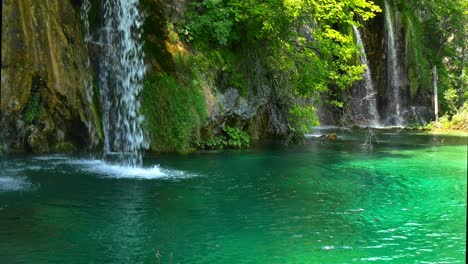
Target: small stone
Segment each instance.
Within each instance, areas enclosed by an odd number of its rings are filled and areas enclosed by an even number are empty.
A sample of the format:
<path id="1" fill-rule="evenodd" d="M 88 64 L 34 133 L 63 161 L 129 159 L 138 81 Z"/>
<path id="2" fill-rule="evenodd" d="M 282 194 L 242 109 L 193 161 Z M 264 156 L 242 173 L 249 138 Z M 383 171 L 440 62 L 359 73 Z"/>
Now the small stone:
<path id="1" fill-rule="evenodd" d="M 328 134 L 326 137 L 326 139 L 332 140 L 336 140 L 337 138 L 337 137 L 336 133 L 331 133 L 333 134 Z"/>

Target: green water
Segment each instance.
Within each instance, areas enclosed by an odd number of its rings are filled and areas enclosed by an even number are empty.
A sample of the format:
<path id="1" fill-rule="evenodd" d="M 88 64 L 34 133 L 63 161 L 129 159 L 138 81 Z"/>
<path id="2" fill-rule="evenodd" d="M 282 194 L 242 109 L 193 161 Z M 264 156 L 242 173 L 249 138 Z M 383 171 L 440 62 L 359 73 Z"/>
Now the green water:
<path id="1" fill-rule="evenodd" d="M 49 156 L 9 157 L 2 160 L 0 176 L 0 263 L 158 263 L 155 253 L 159 247 L 160 263 L 171 263 L 349 263 L 356 262 L 427 263 L 464 263 L 466 252 L 467 137 L 433 136 L 408 133 L 380 132 L 372 151 L 365 151 L 360 148 L 365 135 L 339 133 L 340 140 L 328 142 L 310 138 L 305 145 L 285 148 L 278 145 L 258 146 L 252 150 L 199 153 L 185 156 L 146 156 L 145 169 L 137 170 L 110 166 L 87 157 Z"/>

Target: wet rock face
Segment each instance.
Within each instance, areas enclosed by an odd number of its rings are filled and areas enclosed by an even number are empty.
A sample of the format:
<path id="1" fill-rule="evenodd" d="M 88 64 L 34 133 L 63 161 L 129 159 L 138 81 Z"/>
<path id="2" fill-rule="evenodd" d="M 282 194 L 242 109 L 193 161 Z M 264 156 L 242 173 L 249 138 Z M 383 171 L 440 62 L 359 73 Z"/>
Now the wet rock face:
<path id="1" fill-rule="evenodd" d="M 1 120 L 3 139 L 11 149 L 30 150 L 34 152 L 47 152 L 52 144 L 68 140 L 77 145 L 84 143 L 99 142 L 98 129 L 99 119 L 96 113 L 98 108 L 93 102 L 92 87 L 86 87 L 83 81 L 83 76 L 92 74 L 87 62 L 87 52 L 80 27 L 80 20 L 72 5 L 78 5 L 78 1 L 64 0 L 5 0 L 2 5 L 1 102 Z M 77 137 L 82 142 L 75 141 Z"/>
<path id="2" fill-rule="evenodd" d="M 211 113 L 208 118 L 207 128 L 212 129 L 214 134 L 221 131 L 224 125 L 237 125 L 242 127 L 252 121 L 260 115 L 267 101 L 267 98 L 263 98 L 258 96 L 247 99 L 241 96 L 238 90 L 233 88 L 229 88 L 222 92 L 217 91 Z"/>
<path id="3" fill-rule="evenodd" d="M 408 19 L 404 14 L 397 10 L 397 6 L 390 5 L 390 15 L 393 22 L 395 45 L 396 59 L 400 85 L 398 95 L 400 102 L 401 112 L 399 117 L 393 116 L 389 110 L 394 108 L 395 102 L 394 92 L 392 86 L 389 82 L 390 68 L 388 64 L 390 57 L 388 50 L 389 40 L 387 36 L 387 31 L 385 19 L 385 10 L 374 18 L 365 22 L 362 29 L 363 33 L 363 39 L 372 73 L 372 78 L 377 91 L 377 103 L 381 124 L 394 124 L 399 122 L 394 118 L 399 118 L 403 120 L 403 125 L 419 124 L 424 125 L 432 118 L 428 111 L 432 106 L 431 96 L 430 91 L 432 88 L 417 78 L 410 78 L 410 67 L 408 63 L 410 53 L 414 52 L 411 48 L 412 42 L 408 36 L 415 33 L 409 31 L 404 22 Z M 384 1 L 375 1 L 384 9 Z M 417 74 L 424 75 L 421 71 L 426 69 L 421 68 Z"/>

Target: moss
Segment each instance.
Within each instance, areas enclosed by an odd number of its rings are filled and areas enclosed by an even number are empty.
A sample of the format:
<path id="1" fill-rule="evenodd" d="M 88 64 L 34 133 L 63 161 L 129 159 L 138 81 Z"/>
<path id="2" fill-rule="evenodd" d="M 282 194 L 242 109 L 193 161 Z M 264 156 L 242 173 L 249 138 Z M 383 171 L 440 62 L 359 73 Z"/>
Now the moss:
<path id="1" fill-rule="evenodd" d="M 69 142 L 60 142 L 56 144 L 52 148 L 54 152 L 63 153 L 72 153 L 76 151 L 76 146 Z"/>
<path id="2" fill-rule="evenodd" d="M 403 16 L 400 17 L 405 28 L 407 45 L 407 70 L 410 89 L 410 94 L 412 98 L 418 93 L 418 89 L 422 88 L 429 89 L 431 86 L 431 68 L 427 59 L 427 58 L 431 56 L 430 51 L 426 48 L 424 48 L 424 34 L 423 25 L 415 15 L 413 10 L 407 6 L 401 6 Z"/>
<path id="3" fill-rule="evenodd" d="M 102 141 L 104 140 L 104 136 L 102 120 L 102 116 L 103 116 L 100 98 L 100 94 L 99 87 L 97 80 L 97 78 L 93 78 L 93 97 L 92 99 L 93 101 L 91 110 L 94 118 L 92 119 L 96 122 L 94 124 L 97 129 L 98 135 L 100 140 Z"/>
<path id="4" fill-rule="evenodd" d="M 39 119 L 41 114 L 43 111 L 43 109 L 40 102 L 40 94 L 38 93 L 32 93 L 24 109 L 23 114 L 23 119 L 26 123 L 30 124 Z"/>
<path id="5" fill-rule="evenodd" d="M 102 12 L 101 9 L 102 5 L 101 0 L 92 0 L 91 3 L 91 8 L 90 8 L 88 16 L 90 28 L 92 30 L 96 29 L 102 22 L 101 12 Z"/>
<path id="6" fill-rule="evenodd" d="M 150 77 L 146 80 L 142 94 L 142 113 L 145 117 L 145 127 L 151 142 L 150 149 L 156 152 L 171 152 L 175 151 L 181 153 L 188 152 L 193 142 L 199 139 L 199 132 L 206 117 L 205 103 L 201 88 L 195 80 L 188 84 L 181 83 L 171 76 L 164 75 Z"/>
<path id="7" fill-rule="evenodd" d="M 166 41 L 170 32 L 169 23 L 167 23 L 167 19 L 164 12 L 164 4 L 162 1 L 146 0 L 141 0 L 140 4 L 145 13 L 145 19 L 142 28 L 142 39 L 144 39 L 144 52 L 146 57 L 151 59 L 150 63 L 151 63 L 150 71 L 154 74 L 164 72 L 170 74 L 174 74 L 176 69 L 175 67 L 171 55 L 166 46 Z"/>
<path id="8" fill-rule="evenodd" d="M 59 130 L 66 134 L 72 133 L 70 124 L 74 122 L 87 121 L 88 116 L 94 118 L 90 126 L 97 125 L 100 121 L 96 119 L 97 107 L 89 104 L 86 91 L 82 81 L 82 75 L 86 70 L 86 48 L 80 28 L 78 17 L 78 8 L 82 1 L 77 0 L 69 1 L 57 1 L 52 5 L 45 1 L 10 1 L 4 5 L 3 11 L 5 25 L 2 29 L 9 37 L 2 39 L 2 70 L 2 78 L 5 74 L 5 81 L 2 85 L 2 99 L 1 106 L 5 119 L 16 119 L 21 118 L 26 126 L 12 128 L 11 141 L 17 142 L 15 148 L 33 151 L 46 151 L 48 147 L 53 145 L 54 136 Z M 99 6 L 98 1 L 93 1 L 93 6 Z M 33 134 L 32 129 L 36 130 Z"/>
<path id="9" fill-rule="evenodd" d="M 416 95 L 419 87 L 419 79 L 417 75 L 416 76 L 415 71 L 413 67 L 409 67 L 408 70 L 408 78 L 410 90 L 410 94 L 413 98 Z"/>
<path id="10" fill-rule="evenodd" d="M 22 113 L 23 119 L 26 123 L 30 124 L 40 119 L 41 115 L 44 111 L 44 108 L 42 103 L 41 92 L 42 88 L 46 87 L 46 80 L 39 75 L 35 75 L 32 80 L 31 88 L 29 98 L 24 108 Z"/>

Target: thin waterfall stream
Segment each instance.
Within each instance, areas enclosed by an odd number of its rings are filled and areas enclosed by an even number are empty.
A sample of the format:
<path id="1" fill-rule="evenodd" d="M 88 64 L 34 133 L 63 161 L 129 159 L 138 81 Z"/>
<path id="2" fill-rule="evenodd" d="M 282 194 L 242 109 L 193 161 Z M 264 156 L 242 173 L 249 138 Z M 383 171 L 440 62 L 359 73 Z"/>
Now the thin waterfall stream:
<path id="1" fill-rule="evenodd" d="M 385 25 L 387 33 L 387 80 L 388 84 L 387 85 L 391 91 L 391 103 L 388 104 L 390 109 L 389 108 L 387 119 L 385 122 L 394 125 L 401 126 L 403 123 L 401 116 L 401 102 L 400 95 L 401 83 L 398 58 L 396 48 L 395 32 L 391 16 L 391 12 L 390 7 L 387 1 L 385 1 Z"/>
<path id="2" fill-rule="evenodd" d="M 366 68 L 363 76 L 364 78 L 365 97 L 359 98 L 363 101 L 360 103 L 368 103 L 362 108 L 365 108 L 365 113 L 363 113 L 366 118 L 367 123 L 372 126 L 379 126 L 379 114 L 377 108 L 376 95 L 377 93 L 373 83 L 371 70 L 369 64 L 361 35 L 359 29 L 353 25 L 353 29 L 355 33 L 357 43 L 360 49 L 360 53 L 359 56 L 361 64 L 365 64 Z"/>

